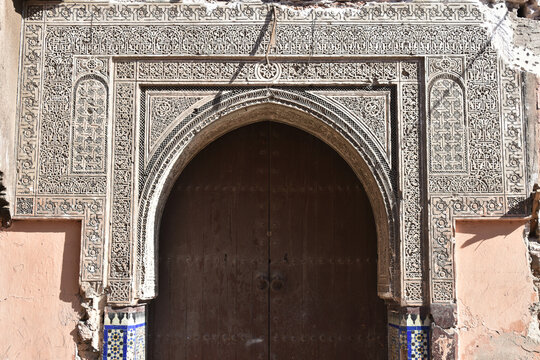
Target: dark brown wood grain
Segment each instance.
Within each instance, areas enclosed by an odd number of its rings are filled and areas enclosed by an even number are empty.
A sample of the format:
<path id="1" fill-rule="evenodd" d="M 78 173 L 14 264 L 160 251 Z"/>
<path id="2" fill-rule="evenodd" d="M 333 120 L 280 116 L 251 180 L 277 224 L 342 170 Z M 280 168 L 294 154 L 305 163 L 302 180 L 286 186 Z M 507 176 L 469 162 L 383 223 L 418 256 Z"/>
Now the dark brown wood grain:
<path id="1" fill-rule="evenodd" d="M 271 292 L 271 324 L 270 359 L 386 359 L 386 311 L 383 301 L 378 298 L 376 292 L 376 235 L 374 221 L 367 196 L 355 174 L 341 157 L 324 143 L 316 138 L 296 129 L 272 123 L 270 142 L 271 149 L 270 208 L 271 233 L 270 244 L 271 273 L 285 278 L 282 290 Z"/>
<path id="2" fill-rule="evenodd" d="M 263 122 L 241 128 L 220 138 L 203 150 L 184 170 L 174 187 L 164 211 L 159 240 L 159 295 L 151 304 L 149 331 L 149 351 L 151 359 L 236 359 L 240 360 L 263 359 L 383 359 L 386 355 L 386 312 L 384 304 L 376 295 L 376 236 L 373 218 L 367 197 L 356 176 L 341 157 L 317 138 L 292 127 L 276 123 Z"/>

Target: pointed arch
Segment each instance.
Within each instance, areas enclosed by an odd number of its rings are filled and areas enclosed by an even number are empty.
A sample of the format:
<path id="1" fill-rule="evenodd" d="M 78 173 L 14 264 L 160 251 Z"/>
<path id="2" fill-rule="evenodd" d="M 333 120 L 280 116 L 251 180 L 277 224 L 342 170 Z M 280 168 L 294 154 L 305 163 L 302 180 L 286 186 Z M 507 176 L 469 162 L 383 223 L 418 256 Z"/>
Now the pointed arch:
<path id="1" fill-rule="evenodd" d="M 322 98 L 303 95 L 293 91 L 266 88 L 239 92 L 217 97 L 213 103 L 181 126 L 175 128 L 164 145 L 158 160 L 150 164 L 149 176 L 141 187 L 138 216 L 135 268 L 138 299 L 151 299 L 157 295 L 157 252 L 160 218 L 169 193 L 176 180 L 184 168 L 197 153 L 213 141 L 226 133 L 242 126 L 261 121 L 276 121 L 296 127 L 317 137 L 332 147 L 352 168 L 367 192 L 375 218 L 378 240 L 378 293 L 380 297 L 389 300 L 398 300 L 400 279 L 399 270 L 398 216 L 396 198 L 389 161 L 369 130 L 347 114 Z"/>

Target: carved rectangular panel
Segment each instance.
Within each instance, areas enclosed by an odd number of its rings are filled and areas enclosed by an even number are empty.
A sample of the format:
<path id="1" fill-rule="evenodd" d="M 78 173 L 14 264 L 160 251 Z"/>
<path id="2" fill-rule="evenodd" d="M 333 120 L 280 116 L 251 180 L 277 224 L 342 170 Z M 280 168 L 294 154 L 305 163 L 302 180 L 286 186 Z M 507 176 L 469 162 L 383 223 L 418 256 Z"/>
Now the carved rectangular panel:
<path id="1" fill-rule="evenodd" d="M 429 123 L 429 137 L 430 169 L 431 173 L 463 173 L 467 171 L 468 159 L 468 143 L 466 135 L 464 91 L 458 81 L 452 78 L 444 77 L 440 77 L 433 81 L 429 90 L 429 110 L 430 114 Z"/>

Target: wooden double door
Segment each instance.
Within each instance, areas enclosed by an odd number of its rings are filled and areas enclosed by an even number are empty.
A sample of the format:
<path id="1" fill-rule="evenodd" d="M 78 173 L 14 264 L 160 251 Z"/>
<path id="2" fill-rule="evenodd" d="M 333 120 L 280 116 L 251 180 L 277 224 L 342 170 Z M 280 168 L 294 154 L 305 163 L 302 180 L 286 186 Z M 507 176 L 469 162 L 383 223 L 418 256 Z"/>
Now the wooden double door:
<path id="1" fill-rule="evenodd" d="M 159 295 L 150 305 L 149 351 L 151 359 L 259 360 L 310 359 L 386 359 L 386 307 L 376 294 L 376 236 L 373 216 L 366 194 L 354 173 L 338 154 L 318 139 L 298 129 L 278 123 L 262 122 L 240 128 L 219 138 L 195 157 L 182 173 L 170 195 L 162 219 L 159 242 Z"/>

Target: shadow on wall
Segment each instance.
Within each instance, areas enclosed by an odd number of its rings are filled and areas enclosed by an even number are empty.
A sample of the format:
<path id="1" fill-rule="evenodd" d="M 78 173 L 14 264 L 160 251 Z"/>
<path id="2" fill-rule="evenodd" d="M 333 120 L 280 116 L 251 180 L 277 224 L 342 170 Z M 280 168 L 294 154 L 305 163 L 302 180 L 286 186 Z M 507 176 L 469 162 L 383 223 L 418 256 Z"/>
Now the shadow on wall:
<path id="1" fill-rule="evenodd" d="M 481 246 L 483 242 L 494 239 L 498 236 L 505 236 L 512 233 L 516 230 L 521 226 L 522 226 L 521 222 L 516 221 L 516 222 L 507 224 L 512 227 L 508 233 L 508 228 L 495 228 L 501 231 L 497 231 L 489 233 L 479 233 L 475 235 L 471 238 L 463 242 L 460 248 L 465 248 L 474 244 L 476 244 L 477 248 Z"/>
<path id="2" fill-rule="evenodd" d="M 9 202 L 5 199 L 6 193 L 6 188 L 3 184 L 3 173 L 4 172 L 0 171 L 0 227 L 7 228 L 11 225 L 11 217 L 9 209 Z"/>
<path id="3" fill-rule="evenodd" d="M 15 12 L 21 15 L 22 15 L 23 11 L 23 0 L 11 0 L 13 1 L 13 5 Z"/>
<path id="4" fill-rule="evenodd" d="M 65 233 L 65 238 L 62 256 L 62 263 L 60 279 L 59 299 L 65 302 L 72 304 L 72 308 L 77 312 L 81 310 L 80 301 L 81 297 L 79 293 L 79 270 L 80 248 L 80 241 L 75 241 L 81 238 L 80 220 L 41 221 L 13 221 L 13 227 L 8 231 L 24 233 Z M 46 234 L 43 239 L 46 241 Z"/>

